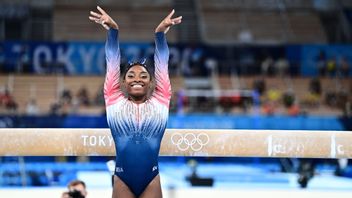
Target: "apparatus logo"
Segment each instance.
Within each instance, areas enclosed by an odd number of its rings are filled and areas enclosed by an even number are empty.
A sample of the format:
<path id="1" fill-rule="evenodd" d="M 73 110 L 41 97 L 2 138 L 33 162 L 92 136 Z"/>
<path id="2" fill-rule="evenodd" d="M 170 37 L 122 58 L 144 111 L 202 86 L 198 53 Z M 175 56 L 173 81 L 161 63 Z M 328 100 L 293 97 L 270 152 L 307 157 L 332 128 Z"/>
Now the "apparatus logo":
<path id="1" fill-rule="evenodd" d="M 171 137 L 171 141 L 173 145 L 176 145 L 179 150 L 184 151 L 190 149 L 193 151 L 200 151 L 204 146 L 208 144 L 210 140 L 209 136 L 205 133 L 200 133 L 196 135 L 197 134 L 191 133 L 182 134 L 180 133 L 173 133 Z"/>

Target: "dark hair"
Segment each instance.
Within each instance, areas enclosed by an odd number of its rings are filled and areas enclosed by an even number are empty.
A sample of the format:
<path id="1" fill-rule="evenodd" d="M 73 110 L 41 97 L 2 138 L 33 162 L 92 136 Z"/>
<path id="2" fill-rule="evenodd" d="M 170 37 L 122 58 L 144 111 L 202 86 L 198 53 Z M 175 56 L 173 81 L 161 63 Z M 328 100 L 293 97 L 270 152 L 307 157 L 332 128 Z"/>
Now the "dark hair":
<path id="1" fill-rule="evenodd" d="M 69 191 L 68 194 L 70 198 L 85 198 L 80 191 L 76 190 L 71 190 L 73 191 Z"/>
<path id="2" fill-rule="evenodd" d="M 69 188 L 74 186 L 81 185 L 79 184 L 83 185 L 84 188 L 86 188 L 86 186 L 85 182 L 84 182 L 80 180 L 74 180 L 70 182 L 67 187 Z"/>
<path id="3" fill-rule="evenodd" d="M 147 62 L 146 58 L 144 58 L 138 61 L 129 61 L 127 65 L 125 66 L 124 71 L 122 76 L 124 80 L 127 73 L 132 67 L 137 65 L 140 66 L 144 67 L 147 71 L 151 79 L 152 79 L 153 76 L 151 70 L 147 65 L 146 62 Z"/>

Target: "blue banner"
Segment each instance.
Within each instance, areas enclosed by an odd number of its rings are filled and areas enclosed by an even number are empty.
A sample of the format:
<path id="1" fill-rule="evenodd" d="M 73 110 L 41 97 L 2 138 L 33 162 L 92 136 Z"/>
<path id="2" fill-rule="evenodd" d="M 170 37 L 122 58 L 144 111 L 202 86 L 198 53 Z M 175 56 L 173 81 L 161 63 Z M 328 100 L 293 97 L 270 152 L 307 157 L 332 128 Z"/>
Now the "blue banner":
<path id="1" fill-rule="evenodd" d="M 40 74 L 44 74 L 60 72 L 67 74 L 80 75 L 97 75 L 105 73 L 105 54 L 104 43 L 100 42 L 5 42 L 2 44 L 3 48 L 3 54 L 5 61 L 5 68 L 2 69 L 6 72 L 23 72 Z M 153 44 L 145 44 L 121 44 L 121 52 L 126 60 L 135 60 L 141 57 L 146 57 L 154 52 Z"/>
<path id="2" fill-rule="evenodd" d="M 213 115 L 170 115 L 167 127 L 170 128 L 209 129 L 255 129 L 278 130 L 352 130 L 351 128 L 352 118 L 342 118 L 331 116 L 299 116 L 295 117 L 285 116 L 259 116 L 239 115 L 235 116 Z M 13 116 L 0 116 L 0 128 L 107 128 L 108 126 L 105 116 L 81 116 L 72 115 L 68 116 Z"/>
<path id="3" fill-rule="evenodd" d="M 350 66 L 352 63 L 352 45 L 290 45 L 284 46 L 280 45 L 268 46 L 229 46 L 189 45 L 184 44 L 176 45 L 170 45 L 170 67 L 174 66 L 184 75 L 195 75 L 190 72 L 196 69 L 191 67 L 197 66 L 199 71 L 205 71 L 205 59 L 212 58 L 217 60 L 220 73 L 228 73 L 234 71 L 240 74 L 259 74 L 261 71 L 261 63 L 267 56 L 271 56 L 275 62 L 281 57 L 286 57 L 290 64 L 290 73 L 295 75 L 300 74 L 306 76 L 316 76 L 319 72 L 318 65 L 319 57 L 322 57 L 326 63 L 330 60 L 335 60 L 338 68 L 344 58 Z M 103 42 L 15 42 L 7 41 L 0 44 L 2 48 L 2 52 L 0 51 L 1 60 L 5 60 L 4 68 L 0 68 L 5 72 L 33 73 L 40 74 L 61 73 L 73 75 L 100 75 L 105 73 L 105 51 Z M 154 48 L 154 43 L 121 43 L 122 65 L 128 61 L 143 58 L 153 60 Z M 350 74 L 352 74 L 352 69 L 349 70 Z"/>

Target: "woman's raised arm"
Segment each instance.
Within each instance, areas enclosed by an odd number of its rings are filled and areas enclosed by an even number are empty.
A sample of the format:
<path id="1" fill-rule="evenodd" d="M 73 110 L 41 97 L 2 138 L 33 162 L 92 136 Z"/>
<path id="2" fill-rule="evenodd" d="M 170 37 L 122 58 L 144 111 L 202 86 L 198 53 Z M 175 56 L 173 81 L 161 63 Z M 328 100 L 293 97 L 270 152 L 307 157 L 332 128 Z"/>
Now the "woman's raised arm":
<path id="1" fill-rule="evenodd" d="M 120 88 L 120 84 L 119 80 L 120 76 L 120 51 L 118 37 L 118 26 L 116 22 L 101 8 L 97 6 L 99 12 L 90 11 L 89 19 L 101 25 L 108 30 L 106 42 L 105 46 L 106 60 L 106 64 L 107 64 L 105 81 L 104 86 L 104 95 L 106 106 L 112 105 L 112 104 L 116 103 L 119 98 L 123 96 L 123 94 Z"/>
<path id="2" fill-rule="evenodd" d="M 153 96 L 160 102 L 168 107 L 171 96 L 171 87 L 168 73 L 168 69 L 169 51 L 165 35 L 168 31 L 173 25 L 180 24 L 182 19 L 182 16 L 176 18 L 172 18 L 175 11 L 173 9 L 166 18 L 164 18 L 155 30 L 155 51 L 154 55 L 155 69 L 155 73 L 156 87 Z"/>

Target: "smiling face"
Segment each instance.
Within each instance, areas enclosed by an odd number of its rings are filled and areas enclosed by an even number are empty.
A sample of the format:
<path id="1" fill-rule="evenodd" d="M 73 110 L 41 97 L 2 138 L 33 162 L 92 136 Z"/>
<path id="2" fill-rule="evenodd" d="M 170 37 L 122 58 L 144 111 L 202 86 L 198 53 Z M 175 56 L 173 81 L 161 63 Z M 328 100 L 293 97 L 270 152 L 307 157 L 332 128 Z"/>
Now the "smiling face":
<path id="1" fill-rule="evenodd" d="M 143 102 L 146 100 L 147 96 L 151 83 L 151 78 L 146 68 L 140 65 L 136 65 L 129 68 L 124 77 L 124 81 L 123 82 L 129 97 L 135 102 L 139 102 L 137 103 Z"/>

